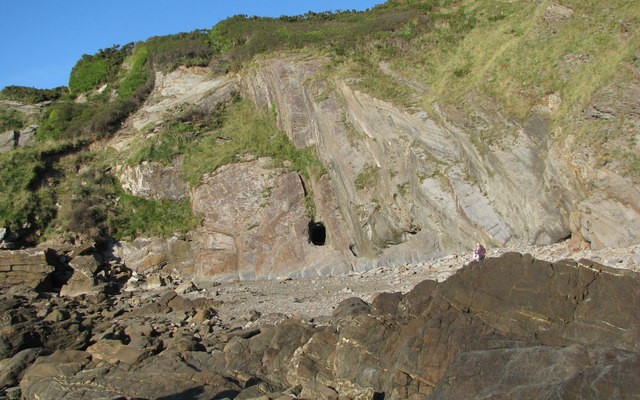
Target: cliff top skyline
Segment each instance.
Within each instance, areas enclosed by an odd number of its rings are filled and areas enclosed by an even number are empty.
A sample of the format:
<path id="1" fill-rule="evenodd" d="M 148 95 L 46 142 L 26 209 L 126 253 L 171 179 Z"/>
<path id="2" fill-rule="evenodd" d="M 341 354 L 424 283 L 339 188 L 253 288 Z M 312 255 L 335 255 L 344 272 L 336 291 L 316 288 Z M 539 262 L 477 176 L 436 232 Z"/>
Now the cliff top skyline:
<path id="1" fill-rule="evenodd" d="M 26 0 L 19 2 L 5 2 L 1 8 L 4 22 L 0 28 L 0 45 L 4 50 L 3 61 L 0 65 L 0 90 L 7 86 L 15 85 L 47 89 L 68 85 L 70 71 L 83 54 L 94 54 L 100 49 L 145 40 L 151 37 L 211 28 L 220 21 L 237 14 L 254 15 L 264 17 L 300 15 L 310 11 L 317 12 L 355 9 L 361 11 L 385 2 L 381 0 L 321 0 L 310 3 L 287 0 L 267 2 L 256 0 L 245 0 L 241 2 L 213 2 L 202 0 L 188 0 L 183 2 L 142 0 L 133 2 L 117 0 L 107 3 L 88 3 L 75 0 L 59 3 L 36 0 Z"/>

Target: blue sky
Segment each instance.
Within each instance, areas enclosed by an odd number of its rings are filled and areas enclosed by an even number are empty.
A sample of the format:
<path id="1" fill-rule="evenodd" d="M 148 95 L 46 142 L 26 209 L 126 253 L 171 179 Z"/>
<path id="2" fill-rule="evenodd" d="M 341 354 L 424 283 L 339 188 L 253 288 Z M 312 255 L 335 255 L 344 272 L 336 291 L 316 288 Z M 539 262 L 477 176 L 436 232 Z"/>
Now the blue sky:
<path id="1" fill-rule="evenodd" d="M 150 37 L 210 28 L 223 19 L 238 14 L 272 17 L 299 15 L 308 11 L 365 10 L 386 2 L 382 0 L 316 0 L 312 1 L 292 0 L 124 0 L 95 1 L 91 0 L 0 0 L 0 53 L 0 90 L 6 86 L 17 85 L 44 89 L 67 85 L 71 69 L 83 54 L 94 54 L 100 49 L 145 40 Z"/>

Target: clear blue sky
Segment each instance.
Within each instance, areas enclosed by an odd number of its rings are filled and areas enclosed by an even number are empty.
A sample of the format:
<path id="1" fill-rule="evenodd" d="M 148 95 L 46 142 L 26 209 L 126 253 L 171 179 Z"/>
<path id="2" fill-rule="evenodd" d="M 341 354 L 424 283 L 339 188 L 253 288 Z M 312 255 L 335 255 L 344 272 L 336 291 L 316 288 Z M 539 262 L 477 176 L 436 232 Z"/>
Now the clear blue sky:
<path id="1" fill-rule="evenodd" d="M 44 89 L 67 85 L 70 71 L 83 54 L 94 54 L 100 49 L 145 40 L 150 37 L 211 28 L 218 22 L 228 17 L 239 14 L 273 17 L 299 15 L 308 11 L 365 10 L 385 2 L 385 0 L 225 0 L 120 0 L 99 1 L 87 0 L 0 0 L 0 90 L 6 86 L 17 85 Z"/>

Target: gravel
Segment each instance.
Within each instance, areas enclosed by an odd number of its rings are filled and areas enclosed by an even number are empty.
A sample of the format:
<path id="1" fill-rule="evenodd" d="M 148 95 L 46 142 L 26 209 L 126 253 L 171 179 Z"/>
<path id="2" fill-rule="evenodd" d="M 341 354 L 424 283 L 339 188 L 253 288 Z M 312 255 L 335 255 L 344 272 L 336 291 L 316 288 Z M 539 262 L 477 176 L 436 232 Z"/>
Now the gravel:
<path id="1" fill-rule="evenodd" d="M 333 310 L 341 301 L 351 297 L 358 297 L 368 302 L 372 301 L 377 294 L 384 292 L 408 292 L 418 283 L 427 279 L 442 282 L 471 260 L 471 251 L 467 254 L 455 254 L 414 264 L 399 265 L 392 267 L 380 267 L 364 272 L 338 276 L 292 279 L 237 281 L 209 284 L 199 284 L 197 290 L 188 296 L 214 298 L 221 301 L 218 312 L 221 319 L 228 322 L 233 321 L 250 312 L 257 312 L 262 316 L 261 321 L 297 317 L 305 319 L 318 319 L 324 316 L 330 316 Z M 548 246 L 534 246 L 503 249 L 488 249 L 487 257 L 496 257 L 508 251 L 513 251 L 530 254 L 537 258 L 553 262 L 563 259 L 579 260 L 585 258 L 613 267 L 640 271 L 640 245 L 619 249 L 586 250 L 570 253 L 565 243 Z M 250 327 L 253 322 L 247 322 L 246 327 Z"/>

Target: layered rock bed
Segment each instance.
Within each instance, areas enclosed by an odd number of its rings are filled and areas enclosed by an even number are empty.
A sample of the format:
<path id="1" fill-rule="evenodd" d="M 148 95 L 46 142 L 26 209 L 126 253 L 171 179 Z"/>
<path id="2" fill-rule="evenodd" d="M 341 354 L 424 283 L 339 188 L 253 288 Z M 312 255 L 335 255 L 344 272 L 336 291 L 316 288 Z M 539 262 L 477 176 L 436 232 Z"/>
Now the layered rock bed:
<path id="1" fill-rule="evenodd" d="M 47 399 L 418 399 L 502 398 L 539 399 L 549 398 L 622 399 L 640 397 L 640 273 L 640 246 L 570 253 L 565 243 L 560 245 L 502 250 L 490 249 L 487 260 L 472 263 L 467 253 L 414 264 L 384 267 L 333 277 L 204 283 L 169 277 L 137 276 L 115 262 L 101 259 L 90 246 L 73 249 L 56 258 L 48 251 L 48 260 L 58 262 L 54 281 L 37 280 L 37 286 L 12 285 L 2 288 L 0 332 L 0 398 Z"/>

